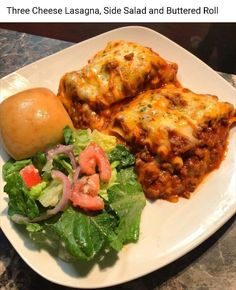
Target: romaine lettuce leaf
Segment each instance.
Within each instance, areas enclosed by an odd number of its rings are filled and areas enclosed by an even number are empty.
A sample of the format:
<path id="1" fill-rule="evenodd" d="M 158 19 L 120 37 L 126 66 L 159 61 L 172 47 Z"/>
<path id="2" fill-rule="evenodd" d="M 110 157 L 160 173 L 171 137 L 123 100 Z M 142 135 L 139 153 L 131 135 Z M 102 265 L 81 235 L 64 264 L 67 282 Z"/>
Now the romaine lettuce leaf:
<path id="1" fill-rule="evenodd" d="M 63 133 L 65 142 L 66 145 L 74 143 L 73 142 L 73 130 L 68 126 L 67 126 L 63 129 Z"/>
<path id="2" fill-rule="evenodd" d="M 117 141 L 115 136 L 111 136 L 100 132 L 96 130 L 91 131 L 90 129 L 84 130 L 73 130 L 69 127 L 65 127 L 63 133 L 64 131 L 64 135 L 65 143 L 68 144 L 72 144 L 73 148 L 74 154 L 78 156 L 82 150 L 83 150 L 91 143 L 89 142 L 94 142 L 98 145 L 106 152 L 108 152 L 115 148 Z"/>
<path id="3" fill-rule="evenodd" d="M 38 206 L 35 200 L 33 199 L 29 196 L 29 192 L 24 183 L 19 173 L 18 172 L 14 172 L 12 173 L 7 175 L 6 179 L 7 183 L 4 187 L 4 191 L 8 194 L 9 198 L 8 207 L 8 212 L 9 216 L 11 216 L 15 214 L 19 214 L 27 217 L 31 219 L 37 217 L 40 213 Z"/>
<path id="4" fill-rule="evenodd" d="M 53 169 L 54 169 L 58 170 L 62 172 L 66 175 L 72 173 L 73 169 L 71 164 L 70 163 L 70 159 L 64 154 L 59 154 L 53 157 L 52 167 L 50 171 Z"/>
<path id="5" fill-rule="evenodd" d="M 119 144 L 116 145 L 116 146 L 108 155 L 110 163 L 118 162 L 117 163 L 117 170 L 118 170 L 132 166 L 135 164 L 135 159 L 134 155 L 130 153 L 128 149 L 123 145 Z"/>
<path id="6" fill-rule="evenodd" d="M 41 231 L 43 228 L 43 226 L 37 223 L 28 223 L 26 226 L 26 228 L 29 233 L 33 233 Z"/>
<path id="7" fill-rule="evenodd" d="M 13 173 L 18 172 L 26 166 L 32 163 L 31 159 L 28 159 L 19 161 L 10 160 L 3 165 L 2 172 L 3 179 L 7 182 L 9 176 Z"/>
<path id="8" fill-rule="evenodd" d="M 122 247 L 123 245 L 118 238 L 114 230 L 118 223 L 118 219 L 113 215 L 105 211 L 101 213 L 91 215 L 85 212 L 73 208 L 70 206 L 62 213 L 57 215 L 57 216 L 39 224 L 37 223 L 29 223 L 26 227 L 31 239 L 42 247 L 52 250 L 64 260 L 71 262 L 78 260 L 85 260 L 90 261 L 101 252 L 101 249 L 112 249 L 118 252 Z"/>
<path id="9" fill-rule="evenodd" d="M 104 134 L 96 130 L 93 130 L 91 134 L 91 141 L 95 142 L 98 145 L 106 152 L 108 152 L 115 148 L 117 141 L 115 136 L 111 136 L 106 134 Z"/>
<path id="10" fill-rule="evenodd" d="M 68 252 L 73 256 L 79 259 L 86 260 L 91 260 L 100 250 L 106 241 L 107 242 L 112 245 L 118 245 L 115 243 L 116 237 L 113 230 L 116 224 L 115 218 L 111 216 L 104 212 L 104 213 L 92 216 L 86 214 L 69 207 L 62 215 L 56 224 L 52 225 L 52 226 L 60 237 L 61 241 L 63 241 Z"/>
<path id="11" fill-rule="evenodd" d="M 31 190 L 28 191 L 28 195 L 33 199 L 37 199 L 43 192 L 43 191 L 47 186 L 47 182 L 44 181 L 36 185 L 29 189 Z"/>
<path id="12" fill-rule="evenodd" d="M 46 154 L 42 152 L 38 152 L 32 157 L 32 161 L 34 165 L 39 171 L 41 173 L 43 168 L 45 165 L 47 161 Z"/>
<path id="13" fill-rule="evenodd" d="M 109 182 L 100 182 L 100 187 L 99 194 L 103 199 L 108 200 L 108 192 L 107 192 L 109 188 L 110 188 L 114 185 L 118 183 L 116 181 L 117 177 L 117 173 L 116 168 L 112 168 L 112 174 L 110 179 Z"/>
<path id="14" fill-rule="evenodd" d="M 88 146 L 91 141 L 91 130 L 87 129 L 89 130 L 77 130 L 73 131 L 71 143 L 73 146 L 73 151 L 76 156 L 78 156 L 81 152 L 82 151 Z"/>
<path id="15" fill-rule="evenodd" d="M 73 171 L 72 164 L 71 166 L 70 160 L 67 155 L 63 154 L 59 154 L 55 156 L 54 155 L 53 159 L 50 159 L 47 161 L 42 169 L 42 176 L 45 181 L 49 179 L 51 179 L 51 172 L 54 169 L 58 170 L 62 172 L 66 175 L 71 174 Z M 50 175 L 50 178 L 47 177 L 49 177 Z M 45 174 L 46 172 L 46 176 Z"/>
<path id="16" fill-rule="evenodd" d="M 108 199 L 110 206 L 115 212 L 119 218 L 119 224 L 116 230 L 119 239 L 122 243 L 135 242 L 139 239 L 139 230 L 140 220 L 141 214 L 146 202 L 142 188 L 140 184 L 134 171 L 133 167 L 125 169 L 121 169 L 117 174 L 117 184 L 111 187 L 108 191 Z"/>
<path id="17" fill-rule="evenodd" d="M 20 170 L 26 166 L 32 163 L 31 159 L 25 159 L 27 160 L 17 161 L 14 162 L 10 160 L 3 165 L 3 178 L 6 182 L 6 185 L 4 187 L 4 192 L 8 193 L 9 198 L 8 207 L 8 213 L 10 217 L 15 214 L 19 214 L 27 217 L 31 219 L 36 217 L 41 213 L 36 202 L 29 194 L 29 191 L 25 185 L 19 173 Z"/>
<path id="18" fill-rule="evenodd" d="M 59 237 L 51 226 L 51 223 L 55 223 L 54 218 L 52 218 L 48 221 L 42 222 L 41 224 L 37 223 L 30 223 L 26 226 L 26 230 L 29 232 L 29 236 L 34 243 L 43 248 L 47 250 L 51 253 L 56 256 L 59 256 L 60 252 L 60 241 Z M 74 260 L 73 259 L 65 259 L 69 262 Z M 57 217 L 60 215 L 58 214 L 59 215 L 55 217 Z M 69 252 L 68 255 L 66 256 L 69 256 Z M 53 220 L 52 222 L 50 221 Z"/>
<path id="19" fill-rule="evenodd" d="M 63 184 L 59 181 L 55 179 L 53 179 L 49 184 L 43 191 L 38 198 L 39 201 L 44 207 L 55 206 L 58 202 L 61 197 L 63 190 Z"/>

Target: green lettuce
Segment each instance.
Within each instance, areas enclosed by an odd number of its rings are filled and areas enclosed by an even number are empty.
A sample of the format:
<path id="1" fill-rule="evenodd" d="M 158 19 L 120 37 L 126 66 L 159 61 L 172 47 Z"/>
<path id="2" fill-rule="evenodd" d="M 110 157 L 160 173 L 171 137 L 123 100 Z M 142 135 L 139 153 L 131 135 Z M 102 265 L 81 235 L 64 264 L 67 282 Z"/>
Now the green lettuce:
<path id="1" fill-rule="evenodd" d="M 52 164 L 52 169 L 50 170 L 54 169 L 58 170 L 62 172 L 66 175 L 67 175 L 73 172 L 73 169 L 71 163 L 70 165 L 70 160 L 68 156 L 64 154 L 59 154 L 56 156 L 54 156 Z"/>
<path id="2" fill-rule="evenodd" d="M 54 178 L 49 184 L 41 193 L 38 197 L 39 202 L 45 207 L 54 206 L 57 204 L 62 194 L 63 190 L 63 184 L 59 181 L 55 179 Z"/>
<path id="3" fill-rule="evenodd" d="M 38 152 L 32 157 L 32 161 L 34 165 L 39 171 L 41 173 L 47 161 L 46 154 L 43 152 Z"/>
<path id="4" fill-rule="evenodd" d="M 3 179 L 7 182 L 9 176 L 10 178 L 11 174 L 18 172 L 26 166 L 32 163 L 31 159 L 28 159 L 19 161 L 10 160 L 3 165 L 2 172 Z"/>
<path id="5" fill-rule="evenodd" d="M 91 141 L 91 130 L 87 129 L 89 130 L 81 130 L 73 131 L 73 137 L 71 145 L 72 143 L 73 145 L 73 151 L 76 156 L 77 156 L 88 146 Z"/>
<path id="6" fill-rule="evenodd" d="M 64 130 L 64 135 L 65 143 L 68 144 L 72 144 L 73 148 L 74 154 L 78 156 L 82 150 L 83 151 L 92 141 L 98 145 L 106 152 L 108 152 L 115 148 L 117 141 L 115 136 L 111 136 L 100 132 L 96 130 L 91 131 L 90 129 L 84 130 L 73 130 L 69 127 L 65 127 Z"/>
<path id="7" fill-rule="evenodd" d="M 15 162 L 11 160 L 5 163 L 2 170 L 3 178 L 6 183 L 4 187 L 4 191 L 8 194 L 9 198 L 8 207 L 8 213 L 10 217 L 15 214 L 19 214 L 27 217 L 32 219 L 40 215 L 40 210 L 36 201 L 30 195 L 30 191 L 25 185 L 22 178 L 19 173 L 21 169 L 28 165 L 32 163 L 31 159 L 25 159 L 27 160 L 15 161 Z"/>
<path id="8" fill-rule="evenodd" d="M 133 166 L 127 169 L 123 169 L 117 173 L 117 183 L 108 190 L 108 199 L 110 206 L 118 216 L 120 221 L 118 227 L 116 228 L 116 232 L 118 236 L 120 241 L 124 244 L 130 242 L 136 242 L 139 237 L 139 229 L 141 214 L 146 202 L 142 188 L 140 184 L 134 171 Z"/>
<path id="9" fill-rule="evenodd" d="M 110 188 L 118 182 L 116 182 L 117 178 L 117 172 L 116 168 L 113 168 L 112 170 L 112 174 L 110 179 L 109 182 L 102 182 L 100 183 L 100 187 L 99 194 L 103 199 L 108 200 L 108 189 Z"/>
<path id="10" fill-rule="evenodd" d="M 120 144 L 117 144 L 116 146 L 108 155 L 110 163 L 116 162 L 117 166 L 116 167 L 118 170 L 132 166 L 135 164 L 135 158 L 133 154 L 131 154 L 125 146 Z"/>
<path id="11" fill-rule="evenodd" d="M 32 199 L 36 199 L 42 194 L 43 190 L 47 187 L 47 182 L 44 181 L 30 188 L 29 192 L 28 190 L 28 194 Z"/>
<path id="12" fill-rule="evenodd" d="M 53 249 L 57 248 L 58 255 L 63 247 L 63 256 L 67 261 L 68 258 L 79 260 L 91 260 L 100 252 L 102 248 L 109 248 L 118 251 L 122 248 L 122 244 L 115 233 L 114 230 L 118 223 L 118 219 L 105 211 L 101 213 L 91 215 L 87 213 L 77 210 L 70 206 L 65 210 L 55 222 L 45 222 L 43 226 L 38 224 L 35 227 L 31 222 L 26 228 L 30 233 L 31 238 L 37 243 L 47 247 L 51 244 L 50 240 L 54 242 Z"/>
<path id="13" fill-rule="evenodd" d="M 109 215 L 105 212 L 100 214 L 91 216 L 76 210 L 70 207 L 63 213 L 58 222 L 52 225 L 62 242 L 64 242 L 66 250 L 73 256 L 79 259 L 86 260 L 91 260 L 100 250 L 105 243 L 109 244 L 119 250 L 123 246 L 116 240 L 117 238 L 113 230 L 116 225 L 116 221 L 113 216 Z"/>
<path id="14" fill-rule="evenodd" d="M 68 126 L 67 126 L 63 129 L 64 141 L 65 139 L 65 144 L 68 145 L 73 143 L 73 130 Z"/>
<path id="15" fill-rule="evenodd" d="M 8 212 L 9 216 L 16 214 L 22 215 L 32 219 L 36 217 L 40 214 L 40 211 L 36 201 L 32 198 L 31 198 L 29 194 L 29 190 L 26 187 L 19 173 L 20 172 L 13 172 L 5 176 L 6 185 L 4 187 L 4 192 L 8 193 L 9 198 L 8 207 Z"/>
<path id="16" fill-rule="evenodd" d="M 115 136 L 111 136 L 106 134 L 104 134 L 96 130 L 93 130 L 91 134 L 91 141 L 95 142 L 98 145 L 106 152 L 108 152 L 115 148 L 117 141 Z"/>

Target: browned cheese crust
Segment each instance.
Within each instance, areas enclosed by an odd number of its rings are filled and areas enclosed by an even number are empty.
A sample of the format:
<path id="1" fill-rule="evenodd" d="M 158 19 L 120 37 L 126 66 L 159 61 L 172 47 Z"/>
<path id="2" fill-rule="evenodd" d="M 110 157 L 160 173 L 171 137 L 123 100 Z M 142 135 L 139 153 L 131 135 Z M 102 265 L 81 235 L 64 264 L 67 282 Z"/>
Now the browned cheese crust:
<path id="1" fill-rule="evenodd" d="M 176 83 L 177 64 L 172 63 L 168 63 L 156 53 L 149 48 L 144 47 L 135 43 L 123 41 L 113 41 L 108 43 L 104 50 L 99 51 L 88 63 L 85 67 L 77 71 L 67 73 L 61 78 L 58 95 L 69 113 L 75 126 L 79 128 L 84 128 L 89 127 L 93 129 L 103 129 L 107 127 L 110 122 L 111 117 L 120 108 L 120 104 L 123 104 L 143 90 L 159 87 L 168 82 Z"/>

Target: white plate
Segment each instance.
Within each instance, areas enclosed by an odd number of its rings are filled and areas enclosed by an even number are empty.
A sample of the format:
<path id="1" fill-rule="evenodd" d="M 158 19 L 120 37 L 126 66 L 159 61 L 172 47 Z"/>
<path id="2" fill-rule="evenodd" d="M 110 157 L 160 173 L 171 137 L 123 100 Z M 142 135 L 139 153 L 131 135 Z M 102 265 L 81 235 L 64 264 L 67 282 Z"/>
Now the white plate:
<path id="1" fill-rule="evenodd" d="M 5 194 L 1 194 L 0 200 L 1 206 L 1 226 L 3 231 L 16 250 L 26 263 L 42 276 L 49 280 L 66 286 L 86 288 L 97 288 L 122 283 L 141 276 L 157 269 L 180 257 L 201 243 L 212 234 L 234 214 L 236 207 L 236 127 L 230 133 L 230 140 L 227 155 L 220 168 L 211 173 L 199 187 L 189 200 L 182 199 L 176 204 L 160 200 L 153 203 L 147 203 L 142 215 L 140 239 L 138 243 L 126 246 L 120 253 L 118 259 L 114 261 L 111 256 L 106 262 L 106 267 L 99 268 L 98 265 L 85 265 L 81 263 L 76 267 L 66 263 L 52 256 L 44 250 L 40 250 L 33 244 L 9 220 L 7 216 L 7 203 Z M 184 86 L 198 92 L 216 94 L 223 100 L 228 101 L 236 105 L 236 90 L 210 68 L 187 51 L 158 33 L 144 27 L 125 27 L 108 32 L 70 47 L 60 52 L 29 65 L 7 76 L 1 80 L 1 94 L 3 98 L 23 89 L 40 86 L 48 87 L 56 93 L 60 77 L 66 72 L 78 69 L 96 52 L 104 47 L 108 41 L 118 39 L 133 41 L 150 47 L 166 59 L 176 62 L 179 66 L 178 78 Z M 1 163 L 8 158 L 2 149 L 1 156 Z"/>

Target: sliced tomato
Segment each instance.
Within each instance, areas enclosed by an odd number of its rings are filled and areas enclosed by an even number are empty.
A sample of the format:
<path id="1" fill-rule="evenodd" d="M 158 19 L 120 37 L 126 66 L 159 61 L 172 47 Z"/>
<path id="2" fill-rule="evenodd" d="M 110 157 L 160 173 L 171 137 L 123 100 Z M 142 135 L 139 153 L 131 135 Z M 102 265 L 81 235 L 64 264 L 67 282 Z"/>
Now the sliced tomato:
<path id="1" fill-rule="evenodd" d="M 75 193 L 78 192 L 92 196 L 97 196 L 100 188 L 100 183 L 99 176 L 98 174 L 94 174 L 90 176 L 85 176 L 79 179 L 75 184 L 73 190 Z"/>
<path id="2" fill-rule="evenodd" d="M 97 196 L 92 196 L 78 192 L 76 194 L 73 192 L 71 200 L 72 200 L 73 206 L 78 206 L 83 209 L 90 211 L 96 211 L 104 209 L 104 203 L 101 197 Z"/>
<path id="3" fill-rule="evenodd" d="M 81 152 L 80 157 L 79 163 L 81 168 L 81 171 L 86 174 L 89 175 L 95 174 L 96 170 L 96 165 L 98 168 L 100 177 L 102 181 L 107 182 L 110 180 L 112 172 L 110 163 L 105 153 L 101 147 L 94 143 L 91 143 L 85 150 Z"/>
<path id="4" fill-rule="evenodd" d="M 30 188 L 38 184 L 42 181 L 38 171 L 34 166 L 35 165 L 30 164 L 23 168 L 20 172 L 20 174 L 27 188 Z"/>
<path id="5" fill-rule="evenodd" d="M 75 183 L 70 199 L 75 207 L 78 206 L 86 210 L 94 211 L 101 210 L 104 208 L 104 203 L 102 199 L 98 195 L 99 190 L 100 186 L 99 176 L 98 174 L 94 174 L 90 176 L 85 176 L 80 179 Z"/>

